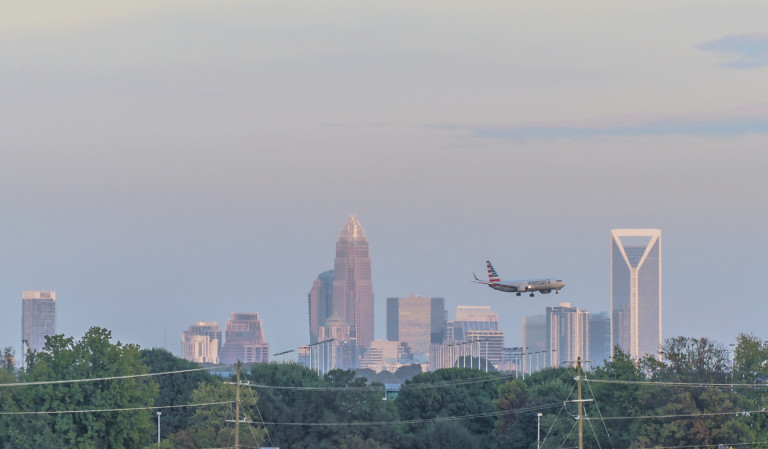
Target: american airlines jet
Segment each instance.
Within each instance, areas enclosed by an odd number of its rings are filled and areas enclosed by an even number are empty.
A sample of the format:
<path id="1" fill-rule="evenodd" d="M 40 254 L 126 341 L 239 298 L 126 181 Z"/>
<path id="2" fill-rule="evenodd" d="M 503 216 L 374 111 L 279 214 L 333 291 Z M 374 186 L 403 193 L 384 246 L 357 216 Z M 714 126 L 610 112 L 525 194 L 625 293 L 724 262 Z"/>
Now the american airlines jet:
<path id="1" fill-rule="evenodd" d="M 548 294 L 552 292 L 559 293 L 559 290 L 563 288 L 566 284 L 561 280 L 537 279 L 510 281 L 501 280 L 497 274 L 490 261 L 486 261 L 489 279 L 489 282 L 482 281 L 473 273 L 475 282 L 487 285 L 491 288 L 497 290 L 504 292 L 512 292 L 519 296 L 524 292 L 529 292 L 529 296 L 533 297 L 536 291 L 542 294 Z"/>

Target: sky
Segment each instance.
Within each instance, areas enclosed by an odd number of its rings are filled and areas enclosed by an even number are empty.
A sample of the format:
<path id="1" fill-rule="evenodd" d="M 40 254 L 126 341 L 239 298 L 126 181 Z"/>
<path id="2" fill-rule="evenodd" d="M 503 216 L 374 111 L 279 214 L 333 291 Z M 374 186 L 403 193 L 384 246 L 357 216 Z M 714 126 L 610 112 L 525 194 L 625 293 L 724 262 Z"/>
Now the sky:
<path id="1" fill-rule="evenodd" d="M 768 87 L 768 4 L 761 0 L 697 0 L 633 2 L 451 1 L 116 1 L 30 2 L 7 0 L 0 3 L 0 346 L 20 348 L 21 291 L 47 289 L 57 291 L 57 332 L 80 338 L 92 325 L 111 329 L 115 340 L 180 352 L 180 333 L 196 321 L 217 321 L 222 329 L 232 312 L 259 312 L 273 354 L 308 343 L 307 295 L 317 274 L 333 268 L 336 241 L 349 214 L 357 214 L 369 240 L 375 301 L 375 337 L 385 338 L 385 298 L 413 295 L 445 297 L 449 320 L 459 305 L 488 305 L 498 313 L 508 346 L 522 345 L 521 319 L 564 301 L 595 313 L 610 309 L 610 229 L 657 228 L 662 230 L 663 336 L 706 337 L 727 345 L 743 332 L 766 339 L 765 255 L 768 251 Z M 490 259 L 502 278 L 554 277 L 567 282 L 561 294 L 518 298 L 471 282 L 473 272 L 482 275 Z"/>

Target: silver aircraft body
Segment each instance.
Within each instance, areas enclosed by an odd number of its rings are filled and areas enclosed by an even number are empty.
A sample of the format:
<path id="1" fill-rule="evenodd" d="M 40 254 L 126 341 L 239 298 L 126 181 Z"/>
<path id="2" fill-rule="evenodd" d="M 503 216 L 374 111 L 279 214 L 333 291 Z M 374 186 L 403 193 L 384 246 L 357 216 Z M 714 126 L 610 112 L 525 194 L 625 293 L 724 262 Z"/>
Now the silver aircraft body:
<path id="1" fill-rule="evenodd" d="M 521 280 L 509 281 L 501 280 L 492 265 L 490 261 L 486 261 L 488 273 L 489 281 L 482 281 L 473 273 L 475 282 L 487 285 L 491 288 L 498 291 L 514 293 L 519 297 L 523 293 L 529 293 L 530 298 L 534 296 L 534 292 L 538 292 L 542 294 L 548 294 L 553 291 L 557 294 L 566 284 L 561 280 L 552 280 L 548 278 Z"/>

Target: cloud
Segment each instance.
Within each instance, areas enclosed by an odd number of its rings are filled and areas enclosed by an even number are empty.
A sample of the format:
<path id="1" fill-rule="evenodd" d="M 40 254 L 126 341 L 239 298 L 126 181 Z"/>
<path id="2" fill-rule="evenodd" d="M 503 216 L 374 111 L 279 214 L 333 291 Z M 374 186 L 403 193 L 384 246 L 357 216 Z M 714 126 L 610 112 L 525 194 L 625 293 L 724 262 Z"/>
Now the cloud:
<path id="1" fill-rule="evenodd" d="M 465 131 L 479 138 L 512 140 L 571 139 L 577 140 L 613 136 L 668 136 L 673 135 L 715 137 L 731 137 L 752 134 L 768 135 L 768 103 L 738 109 L 706 114 L 664 117 L 623 117 L 589 120 L 577 122 L 564 122 L 512 125 L 508 126 L 436 125 L 431 128 Z"/>
<path id="2" fill-rule="evenodd" d="M 731 60 L 720 65 L 727 68 L 745 69 L 762 67 L 768 65 L 768 34 L 749 34 L 745 35 L 739 35 L 727 36 L 717 40 L 701 44 L 696 47 L 700 50 L 727 54 Z"/>

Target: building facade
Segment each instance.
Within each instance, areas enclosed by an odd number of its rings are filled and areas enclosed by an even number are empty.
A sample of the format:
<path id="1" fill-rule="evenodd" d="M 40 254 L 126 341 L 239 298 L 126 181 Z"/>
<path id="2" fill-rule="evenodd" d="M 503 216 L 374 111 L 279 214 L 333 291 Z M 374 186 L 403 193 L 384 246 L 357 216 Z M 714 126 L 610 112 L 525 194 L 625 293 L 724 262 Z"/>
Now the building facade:
<path id="1" fill-rule="evenodd" d="M 523 335 L 522 336 L 523 345 L 519 354 L 521 368 L 523 373 L 527 372 L 532 373 L 536 367 L 536 363 L 533 359 L 533 354 L 543 353 L 547 350 L 546 339 L 546 319 L 545 315 L 534 315 L 532 316 L 524 316 L 522 322 Z"/>
<path id="2" fill-rule="evenodd" d="M 637 358 L 650 355 L 660 358 L 662 339 L 662 298 L 661 291 L 662 281 L 661 270 L 662 266 L 661 233 L 659 229 L 613 229 L 611 233 L 611 342 L 611 351 L 616 345 L 633 358 Z"/>
<path id="3" fill-rule="evenodd" d="M 226 325 L 225 342 L 222 348 L 220 359 L 221 363 L 228 364 L 236 363 L 238 360 L 244 363 L 256 362 L 257 363 L 265 363 L 269 361 L 269 345 L 265 339 L 262 322 L 257 313 L 233 313 L 231 318 Z"/>
<path id="4" fill-rule="evenodd" d="M 56 291 L 48 291 L 32 290 L 22 292 L 22 360 L 24 360 L 26 355 L 26 350 L 30 350 L 38 352 L 42 350 L 46 342 L 44 337 L 56 335 Z"/>
<path id="5" fill-rule="evenodd" d="M 208 363 L 217 364 L 220 362 L 219 355 L 221 351 L 222 343 L 222 333 L 216 322 L 199 322 L 190 326 L 187 330 L 182 333 L 181 341 L 182 339 L 181 357 L 186 360 L 196 363 Z"/>
<path id="6" fill-rule="evenodd" d="M 611 323 L 610 316 L 607 312 L 591 313 L 589 319 L 589 342 L 590 368 L 594 368 L 603 365 L 605 360 L 610 361 L 611 357 Z"/>
<path id="7" fill-rule="evenodd" d="M 355 215 L 351 215 L 348 219 L 339 236 L 336 246 L 336 256 L 334 262 L 334 278 L 332 282 L 332 313 L 345 322 L 350 327 L 350 338 L 358 347 L 367 348 L 373 340 L 374 330 L 374 298 L 371 277 L 371 264 L 368 240 L 360 223 Z"/>
<path id="8" fill-rule="evenodd" d="M 314 344 L 321 340 L 318 339 L 320 332 L 320 328 L 326 326 L 326 321 L 333 315 L 332 302 L 332 296 L 334 276 L 334 271 L 330 270 L 319 274 L 317 278 L 313 283 L 312 288 L 308 295 L 310 343 Z"/>
<path id="9" fill-rule="evenodd" d="M 585 369 L 589 369 L 589 312 L 585 310 L 580 310 L 569 303 L 561 303 L 560 306 L 546 307 L 546 347 L 545 352 L 546 366 L 555 368 L 568 365 L 575 366 L 577 360 L 581 360 Z"/>
<path id="10" fill-rule="evenodd" d="M 444 306 L 444 298 L 433 298 L 411 295 L 403 298 L 387 298 L 387 341 L 400 341 L 406 343 L 415 361 L 421 363 L 427 363 L 429 359 L 430 344 L 439 344 L 443 342 L 445 335 L 447 313 Z"/>
<path id="11" fill-rule="evenodd" d="M 456 320 L 447 322 L 445 337 L 442 345 L 432 345 L 430 349 L 430 370 L 456 366 L 484 369 L 486 360 L 496 369 L 504 360 L 504 344 L 505 332 L 498 327 L 498 315 L 488 306 L 457 306 Z"/>

